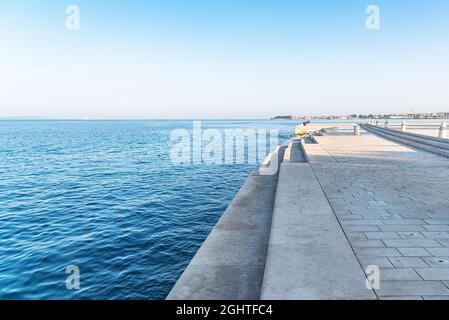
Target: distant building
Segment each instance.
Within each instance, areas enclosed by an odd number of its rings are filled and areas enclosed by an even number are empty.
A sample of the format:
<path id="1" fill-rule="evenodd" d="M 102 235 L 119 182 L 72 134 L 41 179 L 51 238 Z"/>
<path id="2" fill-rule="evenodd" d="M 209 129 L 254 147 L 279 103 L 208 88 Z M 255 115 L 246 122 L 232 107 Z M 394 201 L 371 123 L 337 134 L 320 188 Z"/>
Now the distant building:
<path id="1" fill-rule="evenodd" d="M 404 114 L 400 113 L 392 114 L 384 114 L 372 115 L 374 114 L 365 115 L 361 114 L 357 115 L 356 114 L 340 116 L 332 115 L 306 116 L 295 115 L 277 116 L 270 119 L 275 120 L 347 120 L 370 119 L 449 119 L 449 112 L 434 112 L 432 113 L 418 113 Z"/>

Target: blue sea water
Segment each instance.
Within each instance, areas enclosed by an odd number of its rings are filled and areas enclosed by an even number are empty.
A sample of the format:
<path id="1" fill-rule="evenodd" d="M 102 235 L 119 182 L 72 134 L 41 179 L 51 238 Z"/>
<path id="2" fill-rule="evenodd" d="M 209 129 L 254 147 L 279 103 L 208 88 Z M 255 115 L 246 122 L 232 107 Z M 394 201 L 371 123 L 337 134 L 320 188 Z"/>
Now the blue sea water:
<path id="1" fill-rule="evenodd" d="M 164 299 L 210 231 L 218 220 L 249 173 L 258 167 L 254 164 L 208 165 L 175 165 L 170 160 L 170 133 L 177 128 L 192 129 L 192 121 L 0 121 L 0 299 Z M 297 122 L 290 121 L 206 121 L 203 128 L 256 128 L 279 129 L 279 143 L 290 136 Z M 67 277 L 66 268 L 69 264 L 80 267 L 80 290 L 67 290 L 65 282 Z"/>

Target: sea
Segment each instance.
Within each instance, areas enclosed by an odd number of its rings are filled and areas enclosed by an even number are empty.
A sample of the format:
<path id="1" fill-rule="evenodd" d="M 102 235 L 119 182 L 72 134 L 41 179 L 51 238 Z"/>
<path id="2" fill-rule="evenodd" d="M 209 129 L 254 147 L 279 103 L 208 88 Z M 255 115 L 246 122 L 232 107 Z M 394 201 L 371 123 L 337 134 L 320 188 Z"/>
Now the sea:
<path id="1" fill-rule="evenodd" d="M 215 121 L 184 121 L 167 120 L 131 121 L 9 120 L 0 122 L 0 299 L 137 299 L 141 300 L 164 299 L 250 173 L 255 170 L 263 159 L 246 157 L 244 161 L 205 163 L 198 159 L 182 163 L 173 160 L 173 155 L 185 151 L 193 154 L 194 148 L 179 150 L 179 133 L 187 139 L 194 139 L 194 126 L 199 124 L 203 132 L 226 134 L 225 130 L 242 130 L 246 132 L 276 132 L 279 145 L 289 139 L 298 121 L 243 120 Z M 268 144 L 269 139 L 260 139 L 260 144 Z M 226 142 L 213 141 L 215 147 Z"/>

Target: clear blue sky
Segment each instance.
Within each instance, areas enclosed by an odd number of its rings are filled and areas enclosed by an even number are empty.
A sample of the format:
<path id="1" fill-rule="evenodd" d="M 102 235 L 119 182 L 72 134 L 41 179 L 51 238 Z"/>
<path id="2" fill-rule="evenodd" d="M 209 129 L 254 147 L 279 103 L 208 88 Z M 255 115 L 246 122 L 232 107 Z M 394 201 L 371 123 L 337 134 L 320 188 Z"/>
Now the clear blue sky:
<path id="1" fill-rule="evenodd" d="M 0 117 L 111 118 L 262 118 L 280 114 L 332 114 L 449 111 L 449 0 L 383 0 L 379 1 L 333 0 L 304 1 L 294 0 L 222 0 L 76 1 L 0 0 Z M 65 28 L 65 7 L 70 4 L 79 5 L 81 29 L 73 32 Z M 380 7 L 381 30 L 370 31 L 365 28 L 366 8 L 370 3 Z"/>

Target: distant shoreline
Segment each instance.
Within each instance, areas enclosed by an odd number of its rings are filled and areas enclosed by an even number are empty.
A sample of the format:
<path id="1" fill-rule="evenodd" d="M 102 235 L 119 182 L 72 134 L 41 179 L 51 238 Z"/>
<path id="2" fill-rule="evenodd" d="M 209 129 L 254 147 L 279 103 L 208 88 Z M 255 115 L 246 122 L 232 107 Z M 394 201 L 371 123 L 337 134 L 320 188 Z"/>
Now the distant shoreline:
<path id="1" fill-rule="evenodd" d="M 146 121 L 269 121 L 272 119 L 266 118 L 259 118 L 261 119 L 253 118 L 231 118 L 221 119 L 207 118 L 201 119 L 199 118 L 183 119 L 155 118 L 144 118 L 140 119 L 136 118 L 126 118 L 108 119 L 94 118 L 90 119 L 74 118 L 67 118 L 69 119 L 63 118 L 0 118 L 0 121 L 87 121 Z"/>
<path id="2" fill-rule="evenodd" d="M 76 118 L 0 118 L 0 121 L 6 122 L 9 121 L 24 121 L 22 122 L 31 121 L 53 121 L 57 122 L 70 121 L 84 121 L 82 122 L 97 121 L 111 122 L 118 121 L 161 121 L 165 122 L 176 121 L 248 121 L 288 121 L 301 122 L 305 121 L 318 122 L 352 122 L 372 120 L 379 121 L 430 121 L 445 120 L 449 121 L 449 118 L 414 118 L 410 117 L 406 118 L 355 118 L 351 119 L 343 118 L 303 118 L 278 118 L 227 118 L 223 119 L 209 118 L 172 119 L 166 118 L 144 118 L 140 119 L 136 118 L 126 118 L 108 119 L 94 118 L 90 119 Z"/>

